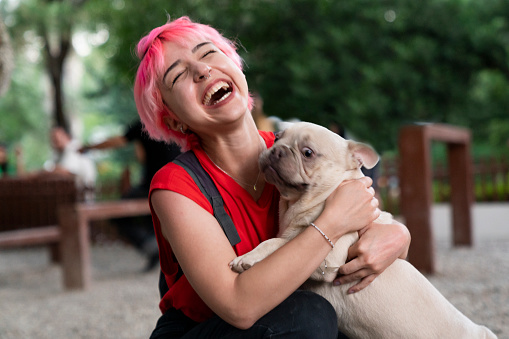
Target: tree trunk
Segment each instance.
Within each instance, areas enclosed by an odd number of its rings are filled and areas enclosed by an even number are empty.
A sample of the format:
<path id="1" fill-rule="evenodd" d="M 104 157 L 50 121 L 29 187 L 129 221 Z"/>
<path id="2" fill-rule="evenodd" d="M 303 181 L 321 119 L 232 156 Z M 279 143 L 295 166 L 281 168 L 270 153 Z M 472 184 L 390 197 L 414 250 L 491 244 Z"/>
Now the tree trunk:
<path id="1" fill-rule="evenodd" d="M 2 96 L 7 90 L 9 86 L 11 74 L 14 64 L 13 57 L 13 53 L 8 32 L 6 27 L 3 22 L 2 18 L 0 16 L 0 96 Z"/>
<path id="2" fill-rule="evenodd" d="M 53 89 L 53 110 L 54 124 L 69 130 L 69 122 L 67 121 L 67 117 L 64 100 L 63 85 L 63 73 L 64 63 L 71 47 L 71 31 L 70 27 L 66 27 L 65 31 L 62 31 L 58 37 L 60 47 L 51 49 L 50 40 L 45 26 L 40 29 L 45 42 L 45 57 L 48 71 Z"/>

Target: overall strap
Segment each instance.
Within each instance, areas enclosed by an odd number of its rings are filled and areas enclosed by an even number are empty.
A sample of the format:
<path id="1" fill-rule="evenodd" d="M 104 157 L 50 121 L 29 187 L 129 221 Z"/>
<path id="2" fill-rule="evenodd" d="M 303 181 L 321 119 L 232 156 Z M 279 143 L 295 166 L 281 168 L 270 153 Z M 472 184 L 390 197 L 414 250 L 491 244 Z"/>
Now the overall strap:
<path id="1" fill-rule="evenodd" d="M 241 241 L 237 231 L 230 217 L 226 212 L 224 208 L 224 202 L 217 188 L 209 174 L 203 169 L 196 156 L 192 151 L 187 151 L 176 158 L 173 162 L 185 169 L 195 182 L 204 196 L 208 199 L 212 206 L 214 216 L 218 221 L 232 246 L 236 245 Z"/>
<path id="2" fill-rule="evenodd" d="M 221 226 L 229 241 L 232 246 L 236 245 L 241 241 L 237 231 L 230 217 L 226 212 L 224 208 L 224 202 L 209 174 L 204 170 L 196 156 L 191 150 L 181 154 L 172 162 L 182 167 L 192 178 L 197 185 L 204 196 L 208 199 L 212 206 L 213 210 L 213 214 Z M 159 282 L 159 291 L 161 299 L 169 290 L 164 274 L 160 271 Z M 180 278 L 183 274 L 182 268 L 178 264 L 178 271 L 176 276 L 176 280 Z"/>

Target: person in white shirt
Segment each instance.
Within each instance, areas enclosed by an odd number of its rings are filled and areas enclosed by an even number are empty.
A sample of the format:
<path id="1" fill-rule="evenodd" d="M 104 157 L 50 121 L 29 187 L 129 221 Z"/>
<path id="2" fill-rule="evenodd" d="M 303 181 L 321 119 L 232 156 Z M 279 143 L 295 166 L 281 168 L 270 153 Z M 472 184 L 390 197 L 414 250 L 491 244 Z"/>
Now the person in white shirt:
<path id="1" fill-rule="evenodd" d="M 66 175 L 74 175 L 76 180 L 77 188 L 85 193 L 85 200 L 89 200 L 93 199 L 93 194 L 97 173 L 94 162 L 89 158 L 78 151 L 80 147 L 77 141 L 72 139 L 69 133 L 63 127 L 53 127 L 50 133 L 52 146 L 54 150 L 54 154 L 52 159 L 47 161 L 44 165 L 44 169 L 50 173 Z"/>

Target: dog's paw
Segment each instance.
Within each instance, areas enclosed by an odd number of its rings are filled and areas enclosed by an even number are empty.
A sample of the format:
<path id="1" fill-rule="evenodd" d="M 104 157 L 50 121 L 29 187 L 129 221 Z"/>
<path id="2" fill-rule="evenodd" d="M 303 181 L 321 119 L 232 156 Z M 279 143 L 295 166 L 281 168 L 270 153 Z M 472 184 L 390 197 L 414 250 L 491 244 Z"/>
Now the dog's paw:
<path id="1" fill-rule="evenodd" d="M 245 270 L 244 269 L 242 265 L 242 256 L 238 256 L 240 257 L 235 258 L 229 265 L 232 271 L 239 273 L 241 273 Z"/>
<path id="2" fill-rule="evenodd" d="M 249 269 L 250 268 L 260 260 L 256 260 L 253 256 L 244 255 L 236 258 L 229 264 L 230 267 L 234 272 L 241 273 Z"/>

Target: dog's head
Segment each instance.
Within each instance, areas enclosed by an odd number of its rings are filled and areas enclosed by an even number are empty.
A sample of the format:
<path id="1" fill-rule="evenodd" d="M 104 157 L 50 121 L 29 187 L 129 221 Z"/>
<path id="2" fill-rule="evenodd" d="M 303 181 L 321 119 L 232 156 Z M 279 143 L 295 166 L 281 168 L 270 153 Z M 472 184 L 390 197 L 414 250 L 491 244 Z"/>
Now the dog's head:
<path id="1" fill-rule="evenodd" d="M 259 165 L 265 176 L 266 180 L 276 186 L 284 199 L 291 200 L 296 200 L 306 193 L 311 192 L 315 196 L 321 193 L 328 193 L 345 180 L 358 178 L 362 176 L 361 167 L 372 168 L 379 160 L 377 153 L 368 145 L 353 141 L 348 141 L 324 127 L 310 123 L 298 122 L 276 135 L 276 140 L 273 146 L 261 154 L 259 160 Z"/>

